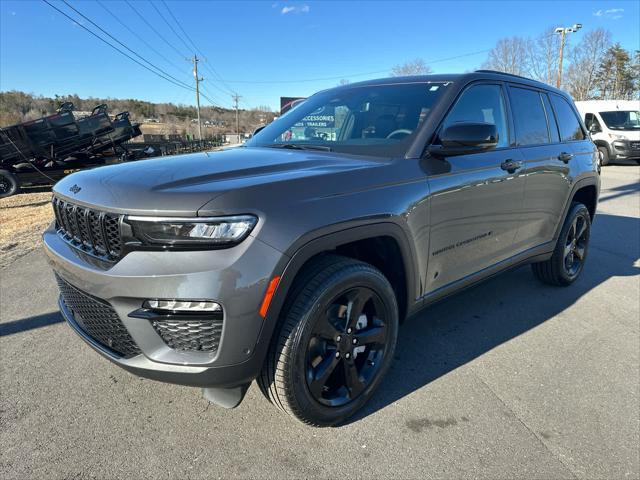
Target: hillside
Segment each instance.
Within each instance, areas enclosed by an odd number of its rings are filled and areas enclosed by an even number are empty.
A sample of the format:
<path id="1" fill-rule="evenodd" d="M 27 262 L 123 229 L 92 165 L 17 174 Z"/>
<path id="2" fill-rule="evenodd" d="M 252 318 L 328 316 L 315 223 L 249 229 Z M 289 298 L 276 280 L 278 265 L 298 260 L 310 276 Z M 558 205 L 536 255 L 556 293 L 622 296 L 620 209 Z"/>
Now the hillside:
<path id="1" fill-rule="evenodd" d="M 69 101 L 73 103 L 76 111 L 91 111 L 96 105 L 107 104 L 112 115 L 124 111 L 129 111 L 133 121 L 145 123 L 145 128 L 165 134 L 195 135 L 197 133 L 196 110 L 193 106 L 168 103 L 154 103 L 133 99 L 93 98 L 81 98 L 76 95 L 45 97 L 19 91 L 0 92 L 0 123 L 2 127 L 52 114 L 62 102 Z M 203 136 L 208 137 L 222 133 L 236 133 L 236 114 L 234 110 L 212 107 L 201 107 L 201 119 L 203 123 Z M 276 114 L 267 108 L 258 109 L 239 109 L 240 132 L 251 132 L 259 125 L 272 121 Z"/>

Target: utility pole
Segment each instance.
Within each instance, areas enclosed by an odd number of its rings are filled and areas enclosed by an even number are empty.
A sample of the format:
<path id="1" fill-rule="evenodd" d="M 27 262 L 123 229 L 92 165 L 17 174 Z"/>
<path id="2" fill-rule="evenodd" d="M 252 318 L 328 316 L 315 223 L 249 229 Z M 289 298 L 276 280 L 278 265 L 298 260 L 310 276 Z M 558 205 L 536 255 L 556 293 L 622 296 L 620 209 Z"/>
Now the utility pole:
<path id="1" fill-rule="evenodd" d="M 563 65 L 563 53 L 565 45 L 566 37 L 566 33 L 573 33 L 577 32 L 581 27 L 582 29 L 582 24 L 575 24 L 571 27 L 559 27 L 555 29 L 554 34 L 561 34 L 561 39 L 559 55 L 559 64 L 557 78 L 557 88 L 561 88 Z"/>
<path id="2" fill-rule="evenodd" d="M 239 144 L 240 142 L 240 137 L 239 120 L 239 116 L 238 103 L 240 98 L 242 97 L 237 94 L 233 94 L 232 97 L 234 102 L 236 114 L 236 132 L 238 140 Z"/>
<path id="3" fill-rule="evenodd" d="M 194 68 L 193 73 L 195 78 L 196 86 L 196 100 L 197 116 L 198 128 L 199 140 L 202 141 L 202 129 L 200 113 L 199 85 L 199 82 L 205 79 L 198 77 L 198 63 L 200 60 L 195 53 L 193 59 L 189 60 L 193 62 Z"/>

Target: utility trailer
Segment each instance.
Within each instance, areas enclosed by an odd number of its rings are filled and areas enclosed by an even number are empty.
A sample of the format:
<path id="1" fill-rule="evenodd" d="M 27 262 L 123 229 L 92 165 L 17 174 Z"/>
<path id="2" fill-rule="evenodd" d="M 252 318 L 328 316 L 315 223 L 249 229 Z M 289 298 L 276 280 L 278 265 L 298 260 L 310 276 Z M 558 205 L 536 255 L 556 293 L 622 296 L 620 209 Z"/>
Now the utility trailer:
<path id="1" fill-rule="evenodd" d="M 52 115 L 0 129 L 0 198 L 14 194 L 23 186 L 46 184 L 52 184 L 61 178 L 76 171 L 103 165 L 109 160 L 121 154 L 121 158 L 126 158 L 126 148 L 123 144 L 141 133 L 139 126 L 130 122 L 128 111 L 118 114 L 113 121 L 109 117 L 106 105 L 97 105 L 89 116 L 77 119 L 73 113 L 73 103 L 66 102 Z"/>

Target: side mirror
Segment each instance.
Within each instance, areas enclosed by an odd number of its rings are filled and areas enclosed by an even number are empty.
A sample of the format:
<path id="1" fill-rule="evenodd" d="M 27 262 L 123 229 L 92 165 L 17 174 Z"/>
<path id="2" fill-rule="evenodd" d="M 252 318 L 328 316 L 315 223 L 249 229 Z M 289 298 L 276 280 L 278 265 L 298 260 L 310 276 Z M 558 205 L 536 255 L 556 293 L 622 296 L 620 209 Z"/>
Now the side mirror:
<path id="1" fill-rule="evenodd" d="M 253 131 L 252 136 L 254 136 L 266 127 L 266 125 L 263 125 L 258 127 Z"/>
<path id="2" fill-rule="evenodd" d="M 589 132 L 592 133 L 598 133 L 602 131 L 602 130 L 598 124 L 594 122 L 589 126 Z"/>
<path id="3" fill-rule="evenodd" d="M 499 139 L 497 128 L 494 124 L 482 123 L 463 122 L 453 124 L 446 128 L 439 136 L 441 145 L 431 145 L 428 149 L 429 153 L 436 156 L 450 156 L 477 153 L 489 150 L 497 146 Z"/>

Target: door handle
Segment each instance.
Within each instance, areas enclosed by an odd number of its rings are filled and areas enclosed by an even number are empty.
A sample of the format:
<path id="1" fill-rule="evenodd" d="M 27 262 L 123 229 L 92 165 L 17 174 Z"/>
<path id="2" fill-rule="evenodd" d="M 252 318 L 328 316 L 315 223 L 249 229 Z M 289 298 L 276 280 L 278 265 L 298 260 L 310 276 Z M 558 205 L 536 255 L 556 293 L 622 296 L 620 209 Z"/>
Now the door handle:
<path id="1" fill-rule="evenodd" d="M 557 158 L 565 163 L 567 163 L 573 158 L 573 154 L 566 152 L 562 152 Z"/>
<path id="2" fill-rule="evenodd" d="M 509 173 L 513 173 L 517 170 L 522 167 L 523 163 L 520 161 L 515 161 L 511 159 L 506 159 L 500 166 L 501 168 Z"/>

